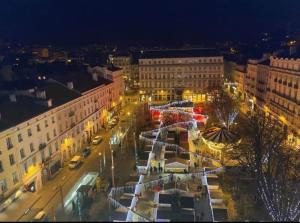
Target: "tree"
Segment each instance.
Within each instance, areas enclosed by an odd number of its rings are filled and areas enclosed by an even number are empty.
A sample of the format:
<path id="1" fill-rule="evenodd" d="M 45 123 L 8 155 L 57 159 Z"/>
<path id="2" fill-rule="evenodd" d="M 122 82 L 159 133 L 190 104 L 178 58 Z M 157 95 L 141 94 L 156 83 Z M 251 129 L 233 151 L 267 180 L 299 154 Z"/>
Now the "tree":
<path id="1" fill-rule="evenodd" d="M 230 126 L 234 123 L 234 121 L 238 114 L 238 105 L 237 101 L 233 99 L 222 89 L 220 89 L 218 94 L 215 95 L 212 100 L 212 105 L 213 109 L 216 113 L 216 117 L 217 117 L 220 124 L 227 128 L 229 131 Z"/>
<path id="2" fill-rule="evenodd" d="M 240 145 L 235 145 L 230 152 L 231 156 L 239 161 L 243 165 L 249 167 L 249 169 L 256 178 L 258 191 L 265 206 L 269 214 L 274 221 L 294 221 L 295 219 L 300 217 L 300 203 L 299 168 L 299 158 L 299 153 L 286 145 L 287 133 L 287 128 L 276 120 L 270 116 L 258 111 L 247 117 L 247 135 L 243 135 L 243 141 Z"/>

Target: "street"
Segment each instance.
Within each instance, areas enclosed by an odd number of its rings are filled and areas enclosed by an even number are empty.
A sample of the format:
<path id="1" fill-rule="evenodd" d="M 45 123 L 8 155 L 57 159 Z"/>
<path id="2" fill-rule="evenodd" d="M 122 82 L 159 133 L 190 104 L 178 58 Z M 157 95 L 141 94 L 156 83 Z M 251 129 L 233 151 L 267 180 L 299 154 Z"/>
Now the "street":
<path id="1" fill-rule="evenodd" d="M 10 210 L 6 213 L 6 211 L 0 214 L 1 221 L 7 220 L 5 218 L 6 216 L 9 221 L 31 221 L 40 210 L 44 210 L 49 215 L 51 220 L 55 220 L 53 218 L 56 209 L 61 206 L 62 201 L 60 187 L 61 186 L 63 196 L 65 196 L 82 175 L 88 172 L 99 172 L 100 168 L 100 160 L 99 153 L 102 153 L 102 165 L 104 179 L 111 180 L 111 153 L 109 143 L 110 138 L 119 127 L 128 127 L 130 122 L 129 117 L 130 115 L 134 115 L 134 109 L 138 106 L 127 105 L 122 109 L 122 113 L 126 116 L 127 120 L 126 122 L 119 122 L 114 128 L 107 131 L 102 130 L 95 135 L 100 135 L 104 138 L 100 144 L 91 146 L 91 154 L 87 157 L 83 159 L 83 162 L 78 169 L 69 169 L 68 166 L 63 167 L 54 179 L 50 180 L 44 185 L 40 191 L 31 195 L 27 191 L 28 199 L 23 201 L 28 205 L 19 207 L 17 213 L 7 214 Z M 123 151 L 117 150 L 114 159 L 115 167 L 115 181 L 116 185 L 122 185 L 133 170 L 134 160 L 134 148 L 128 146 L 128 141 L 133 145 L 133 135 L 128 135 L 128 139 L 124 146 Z M 126 160 L 131 158 L 131 162 L 124 162 L 124 157 Z M 105 167 L 103 161 L 104 157 L 105 155 Z"/>

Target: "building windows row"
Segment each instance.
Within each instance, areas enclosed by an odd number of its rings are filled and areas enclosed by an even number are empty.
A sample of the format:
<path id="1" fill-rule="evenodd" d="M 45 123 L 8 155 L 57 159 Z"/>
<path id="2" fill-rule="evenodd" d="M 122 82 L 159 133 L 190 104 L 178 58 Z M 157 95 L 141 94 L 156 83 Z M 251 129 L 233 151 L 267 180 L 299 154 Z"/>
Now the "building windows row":
<path id="1" fill-rule="evenodd" d="M 173 59 L 167 60 L 163 59 L 145 60 L 140 60 L 139 63 L 142 64 L 150 64 L 148 65 L 155 64 L 181 64 L 200 63 L 222 63 L 222 59 L 220 58 L 204 58 L 200 59 L 196 58 L 197 59 L 188 59 L 190 60 L 184 59 L 177 59 L 179 60 Z"/>

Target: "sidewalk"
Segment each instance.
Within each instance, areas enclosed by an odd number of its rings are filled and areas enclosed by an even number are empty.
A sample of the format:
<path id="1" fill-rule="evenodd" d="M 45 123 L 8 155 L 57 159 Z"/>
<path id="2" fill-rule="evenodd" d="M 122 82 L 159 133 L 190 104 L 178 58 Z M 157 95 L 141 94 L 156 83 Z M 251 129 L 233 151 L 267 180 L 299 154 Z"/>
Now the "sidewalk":
<path id="1" fill-rule="evenodd" d="M 98 162 L 98 151 L 106 151 L 106 166 L 105 175 L 109 176 L 111 172 L 110 165 L 110 154 L 108 141 L 111 136 L 119 126 L 126 125 L 126 123 L 119 123 L 116 127 L 106 132 L 103 128 L 95 134 L 101 134 L 103 137 L 103 142 L 96 146 L 92 146 L 92 153 L 89 157 L 85 158 L 82 166 L 78 170 L 70 171 L 67 166 L 62 167 L 59 171 L 54 178 L 46 182 L 43 186 L 40 191 L 34 193 L 28 192 L 24 193 L 19 199 L 15 201 L 6 209 L 0 214 L 0 221 L 15 221 L 20 220 L 24 221 L 31 220 L 33 214 L 34 216 L 34 211 L 37 211 L 46 207 L 48 209 L 52 206 L 56 208 L 58 203 L 60 206 L 59 193 L 59 185 L 62 185 L 64 196 L 68 192 L 72 185 L 84 172 L 93 171 L 99 171 Z M 132 112 L 135 107 L 130 104 L 121 109 L 125 112 Z M 121 171 L 128 167 L 128 163 L 123 161 L 120 153 L 120 160 L 118 164 L 121 163 Z M 121 185 L 125 179 L 118 179 L 118 177 L 122 178 L 122 172 L 116 175 L 116 183 Z M 26 215 L 24 215 L 25 211 L 30 208 L 33 210 Z"/>

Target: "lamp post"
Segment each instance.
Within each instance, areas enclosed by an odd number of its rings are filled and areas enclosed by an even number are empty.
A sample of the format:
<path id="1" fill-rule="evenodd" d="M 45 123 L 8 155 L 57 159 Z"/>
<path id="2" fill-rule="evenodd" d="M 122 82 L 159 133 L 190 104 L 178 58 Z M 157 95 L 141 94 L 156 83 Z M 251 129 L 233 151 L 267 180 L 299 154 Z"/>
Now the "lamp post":
<path id="1" fill-rule="evenodd" d="M 112 180 L 112 186 L 115 187 L 114 174 L 114 163 L 113 154 L 113 150 L 111 146 L 111 142 L 108 144 L 110 145 L 111 157 L 112 164 L 111 165 Z"/>
<path id="2" fill-rule="evenodd" d="M 105 154 L 105 149 L 103 152 L 103 167 L 105 168 L 106 163 Z"/>
<path id="3" fill-rule="evenodd" d="M 99 176 L 101 176 L 102 172 L 102 159 L 101 158 L 102 154 L 100 151 L 99 156 Z"/>

